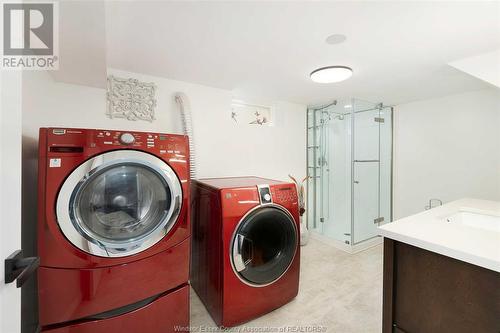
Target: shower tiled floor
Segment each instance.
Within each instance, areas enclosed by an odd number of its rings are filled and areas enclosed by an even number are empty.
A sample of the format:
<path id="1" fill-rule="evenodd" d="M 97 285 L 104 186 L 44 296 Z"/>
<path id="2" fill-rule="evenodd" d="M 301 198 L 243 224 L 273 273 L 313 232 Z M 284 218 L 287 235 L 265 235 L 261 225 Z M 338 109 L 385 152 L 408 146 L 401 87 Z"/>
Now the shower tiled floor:
<path id="1" fill-rule="evenodd" d="M 266 315 L 249 322 L 242 326 L 234 329 L 235 333 L 244 331 L 245 326 L 251 333 L 251 327 L 267 328 L 253 331 L 256 332 L 293 332 L 301 332 L 295 329 L 306 328 L 314 326 L 321 329 L 325 332 L 344 333 L 361 333 L 381 332 L 382 312 L 382 283 L 383 247 L 379 245 L 355 254 L 348 254 L 316 239 L 310 239 L 309 245 L 301 248 L 301 270 L 299 294 L 292 302 Z M 191 325 L 192 331 L 219 332 L 211 318 L 196 294 L 192 290 L 191 295 Z"/>

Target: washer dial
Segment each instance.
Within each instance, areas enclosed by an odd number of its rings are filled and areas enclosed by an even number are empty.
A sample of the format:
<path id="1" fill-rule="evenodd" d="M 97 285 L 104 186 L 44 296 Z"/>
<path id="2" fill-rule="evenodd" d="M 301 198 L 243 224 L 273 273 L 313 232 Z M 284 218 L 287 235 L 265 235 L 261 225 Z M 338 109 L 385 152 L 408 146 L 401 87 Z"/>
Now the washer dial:
<path id="1" fill-rule="evenodd" d="M 120 141 L 122 144 L 129 145 L 133 144 L 135 141 L 135 137 L 130 133 L 122 133 L 120 137 Z"/>

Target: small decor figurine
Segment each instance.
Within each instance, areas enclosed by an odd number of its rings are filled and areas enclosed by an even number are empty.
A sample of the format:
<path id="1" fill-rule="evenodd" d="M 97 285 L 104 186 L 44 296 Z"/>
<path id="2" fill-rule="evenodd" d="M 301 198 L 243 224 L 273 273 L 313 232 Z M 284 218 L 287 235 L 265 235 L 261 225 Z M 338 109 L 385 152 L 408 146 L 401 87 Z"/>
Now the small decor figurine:
<path id="1" fill-rule="evenodd" d="M 237 113 L 233 111 L 231 114 L 231 118 L 235 121 L 235 123 L 239 122 L 237 120 Z"/>
<path id="2" fill-rule="evenodd" d="M 306 211 L 305 208 L 305 199 L 304 183 L 309 177 L 305 177 L 300 183 L 291 175 L 289 175 L 290 179 L 295 183 L 297 189 L 298 195 L 299 214 L 300 222 L 300 245 L 303 246 L 307 244 L 309 239 L 309 232 L 303 216 Z"/>
<path id="3" fill-rule="evenodd" d="M 267 123 L 267 119 L 266 117 L 261 115 L 262 114 L 257 111 L 253 114 L 255 115 L 255 120 L 250 122 L 250 124 L 254 124 L 263 125 Z"/>
<path id="4" fill-rule="evenodd" d="M 150 83 L 142 82 L 136 79 L 130 78 L 127 79 L 115 77 L 111 75 L 107 80 L 107 115 L 111 118 L 125 118 L 129 120 L 144 120 L 152 122 L 155 119 L 154 114 L 154 110 L 157 104 L 155 97 L 156 87 L 154 83 Z"/>
<path id="5" fill-rule="evenodd" d="M 237 100 L 233 100 L 231 107 L 231 119 L 237 124 L 259 125 L 262 126 L 273 126 L 271 121 L 274 108 L 271 106 L 267 106 L 252 104 Z"/>

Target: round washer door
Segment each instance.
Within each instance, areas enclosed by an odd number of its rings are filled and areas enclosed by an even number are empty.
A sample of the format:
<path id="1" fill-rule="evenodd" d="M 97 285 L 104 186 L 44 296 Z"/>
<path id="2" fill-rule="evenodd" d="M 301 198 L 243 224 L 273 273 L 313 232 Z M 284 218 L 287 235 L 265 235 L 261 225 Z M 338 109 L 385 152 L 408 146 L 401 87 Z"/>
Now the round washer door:
<path id="1" fill-rule="evenodd" d="M 179 179 L 169 165 L 157 157 L 143 152 L 131 150 L 119 150 L 98 155 L 86 161 L 76 168 L 64 182 L 58 194 L 56 210 L 58 224 L 65 237 L 75 246 L 84 251 L 93 255 L 108 257 L 119 257 L 131 255 L 148 249 L 162 239 L 172 229 L 179 215 L 182 201 L 182 189 Z"/>
<path id="2" fill-rule="evenodd" d="M 298 242 L 297 229 L 293 218 L 283 207 L 272 205 L 268 205 L 258 207 L 250 212 L 240 221 L 232 239 L 231 252 L 232 266 L 239 279 L 252 286 L 266 286 L 276 281 L 283 276 L 290 266 L 294 258 L 296 251 Z"/>

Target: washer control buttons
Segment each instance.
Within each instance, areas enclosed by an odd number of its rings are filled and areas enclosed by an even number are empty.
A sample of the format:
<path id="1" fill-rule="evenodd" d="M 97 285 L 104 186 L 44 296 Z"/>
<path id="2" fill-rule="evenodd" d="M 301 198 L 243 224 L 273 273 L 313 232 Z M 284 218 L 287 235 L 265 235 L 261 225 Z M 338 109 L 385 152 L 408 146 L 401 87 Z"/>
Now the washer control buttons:
<path id="1" fill-rule="evenodd" d="M 122 144 L 129 145 L 133 144 L 135 141 L 135 137 L 130 133 L 123 133 L 120 137 L 120 141 Z"/>

